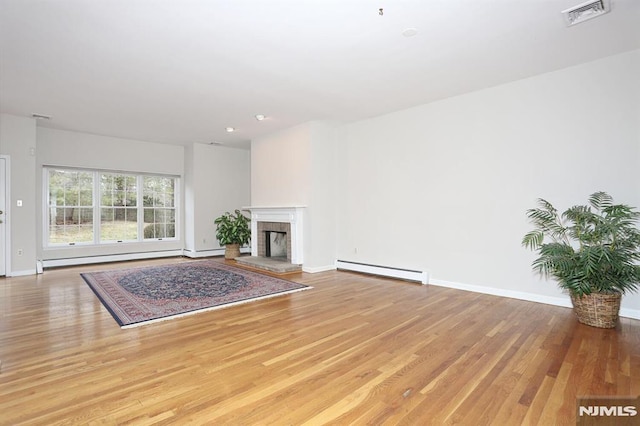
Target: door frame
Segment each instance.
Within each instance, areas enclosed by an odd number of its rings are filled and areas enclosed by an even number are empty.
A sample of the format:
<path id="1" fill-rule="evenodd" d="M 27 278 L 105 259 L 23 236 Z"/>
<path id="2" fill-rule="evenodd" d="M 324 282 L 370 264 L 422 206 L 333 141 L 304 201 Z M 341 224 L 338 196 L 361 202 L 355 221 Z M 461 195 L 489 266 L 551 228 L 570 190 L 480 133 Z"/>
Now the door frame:
<path id="1" fill-rule="evenodd" d="M 0 155 L 0 160 L 3 160 L 5 164 L 3 180 L 4 180 L 5 190 L 4 197 L 5 195 L 5 211 L 3 220 L 5 226 L 4 239 L 5 237 L 4 246 L 4 252 L 5 256 L 4 260 L 5 264 L 5 277 L 11 277 L 11 233 L 10 220 L 11 216 L 10 212 L 11 208 L 11 199 L 10 190 L 11 186 L 10 182 L 11 178 L 10 165 L 10 156 L 6 155 Z M 0 244 L 2 244 L 1 240 Z"/>

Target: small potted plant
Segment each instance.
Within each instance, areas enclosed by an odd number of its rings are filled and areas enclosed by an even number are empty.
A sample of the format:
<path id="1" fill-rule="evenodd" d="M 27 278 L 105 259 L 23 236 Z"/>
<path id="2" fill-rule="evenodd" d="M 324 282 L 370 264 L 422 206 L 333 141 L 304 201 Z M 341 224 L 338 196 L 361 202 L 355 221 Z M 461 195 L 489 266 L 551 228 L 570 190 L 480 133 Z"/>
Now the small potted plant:
<path id="1" fill-rule="evenodd" d="M 621 297 L 624 293 L 637 291 L 640 280 L 640 267 L 637 263 L 640 258 L 640 232 L 636 225 L 640 218 L 640 214 L 633 208 L 623 204 L 614 204 L 611 196 L 604 192 L 596 192 L 589 197 L 589 204 L 573 206 L 560 214 L 547 200 L 538 199 L 539 208 L 527 210 L 527 216 L 535 228 L 524 236 L 522 245 L 537 252 L 539 256 L 532 264 L 534 271 L 557 280 L 559 287 L 568 291 L 579 322 L 596 327 L 615 328 L 618 319 Z"/>
<path id="2" fill-rule="evenodd" d="M 240 246 L 246 245 L 251 239 L 250 219 L 243 215 L 240 210 L 236 209 L 234 214 L 227 212 L 214 220 L 216 227 L 216 237 L 220 245 L 225 245 L 225 259 L 233 259 L 240 256 Z"/>

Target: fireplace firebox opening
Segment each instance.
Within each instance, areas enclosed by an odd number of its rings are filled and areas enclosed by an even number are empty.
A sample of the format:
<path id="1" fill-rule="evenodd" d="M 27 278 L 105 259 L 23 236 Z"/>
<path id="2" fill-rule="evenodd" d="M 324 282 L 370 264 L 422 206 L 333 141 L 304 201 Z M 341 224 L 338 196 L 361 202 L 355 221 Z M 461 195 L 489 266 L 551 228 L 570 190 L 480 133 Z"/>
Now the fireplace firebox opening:
<path id="1" fill-rule="evenodd" d="M 257 230 L 258 256 L 275 258 L 275 260 L 281 260 L 290 261 L 292 245 L 291 240 L 291 226 L 289 223 L 275 222 L 263 222 L 261 221 L 257 223 Z"/>
<path id="2" fill-rule="evenodd" d="M 265 231 L 265 256 L 268 257 L 282 258 L 287 259 L 287 232 L 269 231 Z"/>

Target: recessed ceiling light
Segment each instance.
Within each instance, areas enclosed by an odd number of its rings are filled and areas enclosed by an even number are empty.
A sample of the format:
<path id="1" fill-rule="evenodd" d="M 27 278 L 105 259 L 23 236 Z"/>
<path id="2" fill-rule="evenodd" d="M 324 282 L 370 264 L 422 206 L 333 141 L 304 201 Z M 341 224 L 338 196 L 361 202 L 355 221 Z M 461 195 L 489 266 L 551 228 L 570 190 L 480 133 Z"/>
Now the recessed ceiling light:
<path id="1" fill-rule="evenodd" d="M 51 116 L 45 115 L 43 114 L 33 113 L 31 114 L 33 118 L 43 120 L 50 120 L 51 118 Z"/>
<path id="2" fill-rule="evenodd" d="M 230 133 L 235 131 L 235 128 L 233 127 L 226 127 L 226 132 Z"/>
<path id="3" fill-rule="evenodd" d="M 256 120 L 261 121 L 262 121 L 266 118 L 265 115 L 260 114 L 256 114 L 258 115 L 255 115 Z"/>
<path id="4" fill-rule="evenodd" d="M 415 28 L 406 28 L 406 29 L 402 31 L 402 35 L 406 37 L 410 37 L 415 36 L 418 32 L 419 31 Z"/>

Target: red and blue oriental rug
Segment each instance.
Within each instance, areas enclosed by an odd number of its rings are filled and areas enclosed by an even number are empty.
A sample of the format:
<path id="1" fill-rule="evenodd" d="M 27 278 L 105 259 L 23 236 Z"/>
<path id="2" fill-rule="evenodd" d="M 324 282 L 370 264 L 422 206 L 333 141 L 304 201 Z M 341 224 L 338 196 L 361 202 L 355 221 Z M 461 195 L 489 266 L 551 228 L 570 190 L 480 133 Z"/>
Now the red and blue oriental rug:
<path id="1" fill-rule="evenodd" d="M 310 289 L 309 286 L 230 266 L 220 262 L 209 260 L 201 260 L 158 266 L 85 273 L 81 273 L 82 277 L 122 328 L 127 328 L 210 310 Z"/>

